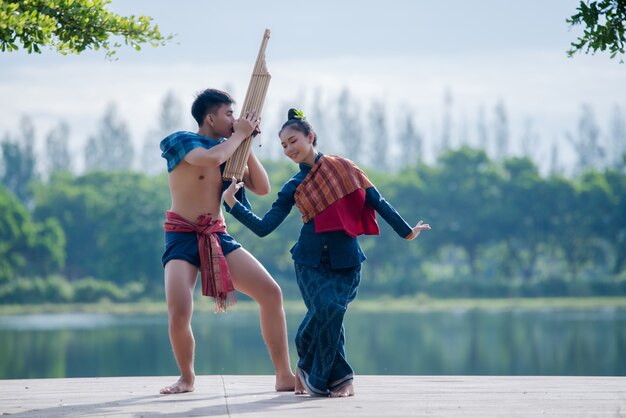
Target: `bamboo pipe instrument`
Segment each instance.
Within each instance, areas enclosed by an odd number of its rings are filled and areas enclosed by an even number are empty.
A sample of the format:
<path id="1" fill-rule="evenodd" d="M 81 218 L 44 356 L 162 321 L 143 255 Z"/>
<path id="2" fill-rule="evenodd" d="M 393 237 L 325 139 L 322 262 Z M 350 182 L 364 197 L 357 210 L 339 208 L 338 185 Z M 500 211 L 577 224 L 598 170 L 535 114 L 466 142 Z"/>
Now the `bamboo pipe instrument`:
<path id="1" fill-rule="evenodd" d="M 271 77 L 267 69 L 265 59 L 265 51 L 270 35 L 269 29 L 265 29 L 263 38 L 244 101 L 241 112 L 240 117 L 249 111 L 254 110 L 260 117 Z M 238 181 L 242 181 L 252 142 L 252 135 L 243 141 L 227 161 L 222 178 L 230 181 L 234 176 Z"/>

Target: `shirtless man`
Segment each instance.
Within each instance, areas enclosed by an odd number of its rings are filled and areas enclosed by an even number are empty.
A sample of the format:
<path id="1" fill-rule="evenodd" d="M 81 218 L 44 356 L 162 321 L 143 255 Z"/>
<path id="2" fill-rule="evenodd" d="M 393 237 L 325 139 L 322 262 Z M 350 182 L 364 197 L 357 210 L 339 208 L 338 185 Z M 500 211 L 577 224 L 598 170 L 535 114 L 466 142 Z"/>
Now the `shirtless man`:
<path id="1" fill-rule="evenodd" d="M 166 223 L 166 231 L 170 216 L 176 216 L 176 220 L 196 227 L 202 219 L 223 222 L 221 203 L 223 184 L 221 172 L 223 165 L 245 138 L 249 137 L 259 127 L 259 119 L 254 111 L 238 120 L 234 119 L 232 105 L 234 101 L 227 93 L 213 89 L 207 89 L 198 95 L 192 106 L 192 114 L 199 126 L 197 134 L 190 132 L 176 132 L 161 141 L 162 156 L 167 159 L 172 204 Z M 201 263 L 199 251 L 199 235 L 194 232 L 173 232 L 165 233 L 165 249 L 162 260 L 165 272 L 165 290 L 168 307 L 169 335 L 175 358 L 181 373 L 180 380 L 160 390 L 161 395 L 194 391 L 194 355 L 195 343 L 191 327 L 193 304 L 193 293 Z M 280 391 L 293 391 L 295 379 L 290 366 L 286 325 L 281 289 L 262 265 L 224 230 L 212 236 L 218 238 L 226 263 L 231 286 L 254 299 L 260 306 L 261 331 L 276 372 L 275 390 Z M 256 157 L 251 152 L 243 178 L 246 189 L 260 195 L 269 194 L 270 187 L 267 173 Z"/>

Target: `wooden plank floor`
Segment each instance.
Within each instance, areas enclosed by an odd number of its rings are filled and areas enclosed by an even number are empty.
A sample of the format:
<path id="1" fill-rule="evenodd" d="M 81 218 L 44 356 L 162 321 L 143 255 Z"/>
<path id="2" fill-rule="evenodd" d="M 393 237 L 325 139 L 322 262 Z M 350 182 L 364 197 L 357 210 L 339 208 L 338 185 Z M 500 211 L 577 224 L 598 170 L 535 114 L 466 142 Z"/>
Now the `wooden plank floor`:
<path id="1" fill-rule="evenodd" d="M 181 395 L 158 395 L 159 388 L 175 381 L 175 377 L 132 377 L 0 380 L 0 415 L 16 417 L 190 417 L 195 416 L 218 417 L 445 417 L 626 417 L 626 377 L 548 377 L 472 376 L 358 376 L 355 382 L 356 396 L 342 399 L 314 398 L 273 391 L 273 376 L 212 375 L 198 377 L 195 392 Z"/>

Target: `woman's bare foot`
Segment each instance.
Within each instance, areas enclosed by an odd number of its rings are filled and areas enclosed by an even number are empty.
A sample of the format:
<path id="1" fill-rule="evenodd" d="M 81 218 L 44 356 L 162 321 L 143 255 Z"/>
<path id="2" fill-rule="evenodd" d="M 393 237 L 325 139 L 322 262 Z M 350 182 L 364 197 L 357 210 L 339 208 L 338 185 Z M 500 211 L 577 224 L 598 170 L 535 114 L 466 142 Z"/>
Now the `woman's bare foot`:
<path id="1" fill-rule="evenodd" d="M 190 383 L 186 381 L 181 377 L 175 384 L 165 387 L 160 390 L 160 394 L 177 394 L 189 392 L 193 392 L 194 390 L 193 381 Z"/>
<path id="2" fill-rule="evenodd" d="M 282 375 L 276 375 L 276 379 L 275 388 L 276 391 L 293 391 L 295 384 L 295 377 L 291 370 L 288 374 Z"/>
<path id="3" fill-rule="evenodd" d="M 296 395 L 300 395 L 307 394 L 307 392 L 302 382 L 298 373 L 296 373 L 295 380 L 295 385 L 294 394 Z"/>
<path id="4" fill-rule="evenodd" d="M 331 391 L 330 396 L 334 398 L 339 397 L 345 397 L 354 396 L 355 393 L 354 388 L 352 382 L 351 382 L 342 386 L 334 391 Z"/>

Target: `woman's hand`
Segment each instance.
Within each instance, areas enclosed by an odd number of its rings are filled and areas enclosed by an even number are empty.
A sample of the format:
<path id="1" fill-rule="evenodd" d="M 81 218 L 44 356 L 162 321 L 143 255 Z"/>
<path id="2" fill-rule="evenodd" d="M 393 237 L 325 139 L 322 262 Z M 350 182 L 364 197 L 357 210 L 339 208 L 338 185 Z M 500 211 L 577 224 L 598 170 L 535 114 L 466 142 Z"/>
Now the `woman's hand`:
<path id="1" fill-rule="evenodd" d="M 422 220 L 420 220 L 415 227 L 412 228 L 412 232 L 407 236 L 404 238 L 407 240 L 412 240 L 416 238 L 421 232 L 423 230 L 429 230 L 431 229 L 429 225 L 430 224 L 424 224 Z"/>
<path id="2" fill-rule="evenodd" d="M 232 181 L 230 186 L 224 191 L 222 197 L 229 207 L 231 208 L 239 201 L 235 197 L 235 195 L 239 189 L 240 189 L 244 186 L 244 182 L 237 182 L 237 179 L 234 177 L 232 177 Z"/>

